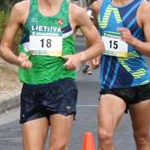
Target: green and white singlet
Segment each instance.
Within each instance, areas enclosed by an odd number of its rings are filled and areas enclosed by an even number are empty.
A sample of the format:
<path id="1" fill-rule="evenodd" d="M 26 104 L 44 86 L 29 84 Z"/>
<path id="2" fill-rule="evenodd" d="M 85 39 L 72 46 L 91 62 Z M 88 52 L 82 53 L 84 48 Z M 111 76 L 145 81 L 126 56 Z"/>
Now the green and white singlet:
<path id="1" fill-rule="evenodd" d="M 74 54 L 75 52 L 75 44 L 74 40 L 73 31 L 70 25 L 69 20 L 69 3 L 65 0 L 63 0 L 62 4 L 59 11 L 56 15 L 52 16 L 51 17 L 42 15 L 39 11 L 38 5 L 38 1 L 36 0 L 30 0 L 30 9 L 28 17 L 23 27 L 23 30 L 20 44 L 18 49 L 19 53 L 23 52 L 27 54 L 29 57 L 29 59 L 32 63 L 32 68 L 28 69 L 27 69 L 20 67 L 19 70 L 19 77 L 21 81 L 21 82 L 29 84 L 45 84 L 50 83 L 56 81 L 60 79 L 69 78 L 73 78 L 73 80 L 76 76 L 76 72 L 72 70 L 69 70 L 64 67 L 64 64 L 66 60 L 61 57 L 62 56 L 68 54 Z"/>

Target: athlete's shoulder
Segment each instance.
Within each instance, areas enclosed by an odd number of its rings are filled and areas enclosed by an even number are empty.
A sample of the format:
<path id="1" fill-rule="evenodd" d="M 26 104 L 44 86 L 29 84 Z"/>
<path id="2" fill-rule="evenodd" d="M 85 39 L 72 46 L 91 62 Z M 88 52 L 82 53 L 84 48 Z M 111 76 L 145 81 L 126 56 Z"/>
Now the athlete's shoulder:
<path id="1" fill-rule="evenodd" d="M 140 6 L 141 12 L 144 12 L 142 11 L 146 12 L 150 12 L 150 2 L 149 2 L 145 0 L 143 0 Z"/>
<path id="2" fill-rule="evenodd" d="M 25 0 L 20 2 L 19 2 L 13 5 L 11 12 L 12 19 L 17 20 L 19 21 L 17 22 L 23 23 L 27 14 L 29 11 L 30 4 L 30 0 Z"/>
<path id="3" fill-rule="evenodd" d="M 138 13 L 138 17 L 139 17 L 141 21 L 145 21 L 150 19 L 150 14 L 149 16 L 150 12 L 150 2 L 149 2 L 145 0 L 143 0 L 139 8 Z"/>
<path id="4" fill-rule="evenodd" d="M 72 4 L 71 2 L 70 6 L 69 10 L 70 8 L 70 13 L 73 19 L 74 20 L 78 20 L 83 17 L 85 16 L 86 12 L 86 10 L 79 6 L 75 4 Z"/>
<path id="5" fill-rule="evenodd" d="M 19 12 L 22 12 L 28 9 L 30 5 L 30 0 L 25 0 L 20 2 L 19 2 L 15 4 L 14 5 L 12 9 L 13 9 Z"/>
<path id="6" fill-rule="evenodd" d="M 104 0 L 96 0 L 98 1 L 94 1 L 91 6 L 93 12 L 97 13 L 98 12 L 99 12 L 101 5 L 103 1 Z"/>
<path id="7" fill-rule="evenodd" d="M 86 10 L 79 6 L 75 4 L 71 3 L 70 4 L 70 13 L 72 13 L 76 15 L 81 15 L 82 12 L 86 12 Z"/>
<path id="8" fill-rule="evenodd" d="M 100 7 L 100 6 L 103 1 L 104 0 L 97 0 L 93 2 L 92 5 L 92 6 L 96 6 L 95 7 L 97 6 Z"/>

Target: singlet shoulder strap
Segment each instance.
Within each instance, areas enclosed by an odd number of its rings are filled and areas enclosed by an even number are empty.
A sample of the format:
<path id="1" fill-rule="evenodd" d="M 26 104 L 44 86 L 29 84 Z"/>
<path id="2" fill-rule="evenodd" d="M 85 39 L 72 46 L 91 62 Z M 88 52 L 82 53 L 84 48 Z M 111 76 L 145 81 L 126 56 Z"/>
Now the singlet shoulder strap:
<path id="1" fill-rule="evenodd" d="M 38 1 L 36 0 L 30 0 L 30 10 L 31 12 L 39 10 L 38 9 Z"/>

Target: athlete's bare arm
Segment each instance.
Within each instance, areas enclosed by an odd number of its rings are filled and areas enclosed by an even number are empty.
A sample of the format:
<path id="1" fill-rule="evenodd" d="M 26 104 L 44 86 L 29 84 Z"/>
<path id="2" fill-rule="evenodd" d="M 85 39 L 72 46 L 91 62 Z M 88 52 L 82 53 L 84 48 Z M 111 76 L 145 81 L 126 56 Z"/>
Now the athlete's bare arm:
<path id="1" fill-rule="evenodd" d="M 137 20 L 139 25 L 144 31 L 145 36 L 146 40 L 146 42 L 143 42 L 132 36 L 131 31 L 126 28 L 122 28 L 117 30 L 121 33 L 121 35 L 122 39 L 129 44 L 133 45 L 139 52 L 145 55 L 150 57 L 150 14 L 149 16 L 150 12 L 150 3 L 146 1 L 144 1 L 139 8 L 138 12 L 137 13 Z"/>
<path id="2" fill-rule="evenodd" d="M 94 25 L 98 28 L 98 20 L 97 20 L 100 9 L 101 3 L 103 1 L 98 0 L 100 1 L 97 1 L 93 2 L 91 6 L 93 15 L 93 21 Z"/>
<path id="3" fill-rule="evenodd" d="M 90 47 L 84 52 L 87 57 L 86 56 L 86 60 L 88 60 L 95 57 L 96 56 L 101 55 L 104 50 L 104 46 L 101 38 L 99 33 L 91 21 L 86 12 L 86 11 L 80 8 L 78 8 L 78 10 L 74 7 L 77 11 L 73 10 L 71 11 L 73 11 L 72 14 L 73 12 L 74 22 L 75 26 L 80 28 L 82 32 L 86 39 L 92 46 Z"/>
<path id="4" fill-rule="evenodd" d="M 81 28 L 80 29 L 88 42 L 89 42 L 90 47 L 89 47 L 83 52 L 77 53 L 76 55 L 68 56 L 64 57 L 68 59 L 67 63 L 65 65 L 68 69 L 72 69 L 74 67 L 70 65 L 72 64 L 70 63 L 74 64 L 74 66 L 78 65 L 74 63 L 81 61 L 86 61 L 96 57 L 102 54 L 104 50 L 104 46 L 101 38 L 98 31 L 97 31 L 96 27 L 95 27 L 86 13 L 87 12 L 83 9 L 73 4 L 71 4 L 70 7 L 70 15 L 71 25 L 74 30 L 77 28 Z M 77 59 L 81 59 L 77 61 L 74 60 Z"/>
<path id="5" fill-rule="evenodd" d="M 101 1 L 100 0 L 98 1 L 93 2 L 91 6 L 92 10 L 93 19 L 93 23 L 98 30 L 98 20 L 97 20 L 100 9 Z M 97 69 L 99 67 L 100 63 L 100 61 L 101 55 L 99 56 L 98 57 L 93 59 L 89 61 L 89 63 L 92 69 Z"/>
<path id="6" fill-rule="evenodd" d="M 27 14 L 29 10 L 29 1 L 23 1 L 14 5 L 10 14 L 10 17 L 6 29 L 5 27 L 4 35 L 3 35 L 0 47 L 0 54 L 2 58 L 9 62 L 13 64 L 27 68 L 31 67 L 31 63 L 28 61 L 28 57 L 24 54 L 19 54 L 21 55 L 17 56 L 13 53 L 12 48 L 13 42 L 16 34 L 19 29 L 21 28 L 25 21 Z"/>

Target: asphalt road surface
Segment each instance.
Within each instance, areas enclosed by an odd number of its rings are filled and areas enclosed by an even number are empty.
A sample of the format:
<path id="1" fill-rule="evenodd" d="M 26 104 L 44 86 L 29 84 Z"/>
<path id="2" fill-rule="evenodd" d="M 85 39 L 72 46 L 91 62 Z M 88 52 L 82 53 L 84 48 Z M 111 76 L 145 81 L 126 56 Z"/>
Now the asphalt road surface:
<path id="1" fill-rule="evenodd" d="M 98 98 L 99 86 L 98 80 L 99 76 L 98 74 L 98 70 L 91 75 L 92 76 L 82 74 L 80 70 L 78 75 L 77 84 L 79 89 L 79 93 L 77 111 L 76 121 L 74 123 L 72 134 L 70 140 L 69 150 L 82 150 L 82 145 L 85 132 L 92 132 L 95 140 L 95 144 L 97 147 L 97 122 L 96 122 Z M 12 110 L 0 115 L 0 150 L 23 150 L 21 140 L 21 127 L 19 123 L 19 108 L 15 108 L 17 109 Z M 132 135 L 132 129 L 130 120 L 129 115 L 124 115 L 124 116 L 119 125 L 115 136 L 115 144 L 117 148 L 117 150 L 134 150 L 135 146 L 134 141 Z M 84 49 L 83 38 L 79 37 L 77 40 L 77 46 L 78 50 L 80 50 Z M 48 150 L 48 142 L 47 140 L 45 150 Z M 147 59 L 149 65 L 150 67 L 150 59 Z"/>

